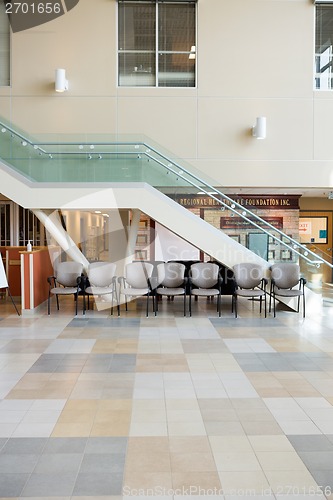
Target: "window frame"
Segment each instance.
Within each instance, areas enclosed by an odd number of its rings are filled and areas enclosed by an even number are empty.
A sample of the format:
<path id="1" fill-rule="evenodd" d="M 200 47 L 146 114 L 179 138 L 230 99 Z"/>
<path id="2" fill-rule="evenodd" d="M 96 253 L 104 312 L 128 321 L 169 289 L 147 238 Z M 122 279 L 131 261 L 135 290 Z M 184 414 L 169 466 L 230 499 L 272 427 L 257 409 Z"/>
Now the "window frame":
<path id="1" fill-rule="evenodd" d="M 317 38 L 319 35 L 317 28 L 317 17 L 318 13 L 317 9 L 323 7 L 332 9 L 332 20 L 333 18 L 333 0 L 314 0 L 314 48 L 313 52 L 314 56 L 313 63 L 313 90 L 317 92 L 331 92 L 333 89 L 333 38 L 330 46 L 329 46 L 321 53 L 317 52 Z M 330 51 L 327 56 L 331 61 L 331 67 L 330 71 L 328 75 L 329 84 L 323 88 L 321 82 L 321 75 L 325 74 L 318 71 L 318 58 L 324 55 L 326 51 Z"/>
<path id="2" fill-rule="evenodd" d="M 8 83 L 1 83 L 1 79 L 0 82 L 0 89 L 3 89 L 10 88 L 12 83 L 11 72 L 11 57 L 12 53 L 11 46 L 12 45 L 11 30 L 10 23 L 7 15 L 5 11 L 5 6 L 3 2 L 0 3 L 2 4 L 4 11 L 5 17 L 7 18 L 8 26 L 8 56 L 7 63 L 8 67 L 6 71 L 7 72 L 8 70 Z"/>
<path id="3" fill-rule="evenodd" d="M 197 67 L 198 53 L 197 49 L 198 27 L 198 17 L 197 0 L 117 0 L 117 6 L 116 19 L 117 25 L 116 29 L 117 45 L 116 79 L 116 86 L 120 89 L 173 89 L 197 89 Z M 156 8 L 155 13 L 155 44 L 154 48 L 155 56 L 155 85 L 121 85 L 119 82 L 120 78 L 120 66 L 119 62 L 120 58 L 120 54 L 127 52 L 119 49 L 119 3 L 124 3 L 133 4 L 138 3 L 155 4 Z M 173 86 L 163 85 L 159 85 L 159 58 L 160 54 L 192 54 L 192 51 L 171 51 L 159 50 L 159 27 L 159 19 L 158 4 L 164 4 L 194 4 L 195 10 L 194 16 L 195 28 L 195 48 L 194 57 L 195 61 L 194 68 L 194 86 L 189 86 L 177 85 Z M 144 51 L 129 51 L 126 53 L 138 53 Z"/>

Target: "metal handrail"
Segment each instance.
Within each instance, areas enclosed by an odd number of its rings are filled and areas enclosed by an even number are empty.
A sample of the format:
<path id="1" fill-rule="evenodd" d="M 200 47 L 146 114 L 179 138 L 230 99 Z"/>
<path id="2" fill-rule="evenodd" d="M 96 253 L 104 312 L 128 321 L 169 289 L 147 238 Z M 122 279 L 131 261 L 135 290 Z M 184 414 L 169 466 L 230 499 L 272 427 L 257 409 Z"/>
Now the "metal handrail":
<path id="1" fill-rule="evenodd" d="M 100 146 L 135 146 L 137 149 L 141 147 L 147 148 L 146 151 L 140 151 L 140 155 L 143 155 L 157 163 L 169 172 L 174 174 L 192 186 L 202 191 L 208 196 L 261 231 L 286 248 L 296 254 L 307 262 L 312 265 L 320 266 L 319 262 L 328 266 L 333 269 L 333 265 L 294 239 L 290 237 L 280 230 L 247 208 L 243 206 L 210 184 L 201 179 L 191 172 L 150 145 L 145 142 L 138 141 L 134 142 L 129 141 L 121 142 L 95 142 L 94 143 L 74 142 L 70 142 L 62 143 L 63 146 L 89 146 L 93 145 Z M 23 135 L 0 121 L 0 125 L 23 141 L 30 145 L 41 153 L 47 155 L 52 159 L 52 155 L 88 155 L 93 158 L 96 155 L 138 155 L 138 150 L 134 151 L 77 151 L 73 152 L 67 151 L 48 151 L 40 146 L 54 146 L 54 143 L 46 142 L 33 142 Z M 249 216 L 259 222 L 264 224 L 276 233 L 288 239 L 288 243 L 280 239 L 249 218 Z M 315 257 L 315 262 L 306 256 L 309 255 Z M 190 176 L 194 181 L 186 178 L 185 175 Z M 151 152 L 155 153 L 159 158 L 154 157 Z M 225 201 L 222 200 L 216 196 L 222 197 Z M 177 172 L 174 168 L 180 169 Z M 206 189 L 201 186 L 205 185 Z M 165 160 L 166 164 L 161 159 Z"/>

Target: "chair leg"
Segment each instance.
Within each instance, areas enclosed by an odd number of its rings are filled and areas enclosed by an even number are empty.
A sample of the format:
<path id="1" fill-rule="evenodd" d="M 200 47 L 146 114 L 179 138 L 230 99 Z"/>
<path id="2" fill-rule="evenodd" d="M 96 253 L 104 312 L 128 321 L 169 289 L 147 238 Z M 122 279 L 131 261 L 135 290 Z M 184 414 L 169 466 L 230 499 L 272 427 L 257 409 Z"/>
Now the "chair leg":
<path id="1" fill-rule="evenodd" d="M 184 291 L 184 318 L 186 315 L 186 294 Z"/>
<path id="2" fill-rule="evenodd" d="M 305 318 L 305 295 L 303 291 L 303 318 Z"/>
<path id="3" fill-rule="evenodd" d="M 193 294 L 189 293 L 189 314 L 191 318 L 192 314 L 192 310 L 191 308 L 192 306 L 191 301 L 192 295 Z"/>
<path id="4" fill-rule="evenodd" d="M 50 315 L 50 292 L 48 295 L 48 315 Z"/>
<path id="5" fill-rule="evenodd" d="M 234 295 L 234 302 L 235 314 L 235 318 L 239 317 L 238 316 L 237 305 L 237 295 Z"/>
<path id="6" fill-rule="evenodd" d="M 75 299 L 75 315 L 77 315 L 78 309 L 78 292 L 74 295 Z"/>
<path id="7" fill-rule="evenodd" d="M 274 291 L 273 293 L 273 315 L 275 319 L 276 316 L 276 299 Z"/>
<path id="8" fill-rule="evenodd" d="M 83 296 L 83 315 L 85 315 L 86 311 L 86 303 L 85 296 L 86 298 L 86 294 L 84 291 Z M 88 301 L 89 299 L 89 294 L 88 296 Z"/>
<path id="9" fill-rule="evenodd" d="M 7 290 L 13 305 L 18 315 L 20 316 L 20 314 L 14 301 L 9 288 L 8 286 Z"/>
<path id="10" fill-rule="evenodd" d="M 264 304 L 265 318 L 267 318 L 267 299 L 266 294 L 265 292 L 264 299 Z"/>
<path id="11" fill-rule="evenodd" d="M 297 313 L 299 313 L 300 307 L 300 295 L 298 296 L 297 305 Z"/>
<path id="12" fill-rule="evenodd" d="M 146 317 L 148 317 L 149 313 L 149 293 L 147 294 L 147 298 L 146 313 Z"/>
<path id="13" fill-rule="evenodd" d="M 57 294 L 56 295 L 57 310 L 59 311 L 59 298 Z"/>
<path id="14" fill-rule="evenodd" d="M 218 294 L 217 300 L 219 317 L 221 317 L 221 294 Z"/>
<path id="15" fill-rule="evenodd" d="M 260 315 L 262 312 L 262 296 L 260 296 Z"/>

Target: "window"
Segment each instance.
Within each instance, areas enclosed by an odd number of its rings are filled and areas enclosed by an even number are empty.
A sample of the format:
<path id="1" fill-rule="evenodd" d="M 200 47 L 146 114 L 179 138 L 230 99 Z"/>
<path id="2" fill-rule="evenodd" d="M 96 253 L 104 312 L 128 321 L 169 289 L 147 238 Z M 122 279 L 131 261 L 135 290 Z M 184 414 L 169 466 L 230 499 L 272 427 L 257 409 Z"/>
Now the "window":
<path id="1" fill-rule="evenodd" d="M 10 86 L 10 33 L 9 22 L 8 17 L 5 11 L 5 4 L 2 2 L 0 2 L 0 86 Z"/>
<path id="2" fill-rule="evenodd" d="M 331 5 L 318 3 L 316 6 L 316 23 L 315 46 L 315 89 L 326 90 L 333 90 L 332 58 L 333 36 L 333 2 Z"/>
<path id="3" fill-rule="evenodd" d="M 195 87 L 196 37 L 196 1 L 141 1 L 119 0 L 118 9 L 118 85 L 124 87 Z"/>

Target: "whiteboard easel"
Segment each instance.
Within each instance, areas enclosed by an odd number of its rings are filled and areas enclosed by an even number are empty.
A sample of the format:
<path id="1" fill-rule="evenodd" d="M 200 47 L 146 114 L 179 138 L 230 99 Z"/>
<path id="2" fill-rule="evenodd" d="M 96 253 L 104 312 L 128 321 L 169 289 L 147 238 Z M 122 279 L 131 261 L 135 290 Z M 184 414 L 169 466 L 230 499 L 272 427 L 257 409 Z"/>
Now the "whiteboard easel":
<path id="1" fill-rule="evenodd" d="M 0 288 L 6 288 L 13 304 L 18 315 L 20 315 L 17 308 L 9 289 L 7 278 L 4 267 L 1 254 L 0 252 Z"/>

